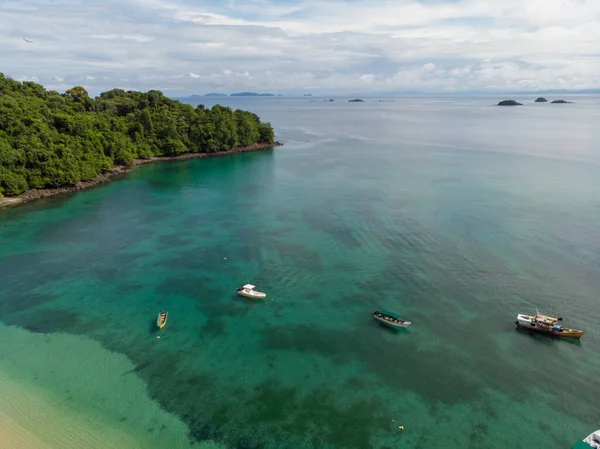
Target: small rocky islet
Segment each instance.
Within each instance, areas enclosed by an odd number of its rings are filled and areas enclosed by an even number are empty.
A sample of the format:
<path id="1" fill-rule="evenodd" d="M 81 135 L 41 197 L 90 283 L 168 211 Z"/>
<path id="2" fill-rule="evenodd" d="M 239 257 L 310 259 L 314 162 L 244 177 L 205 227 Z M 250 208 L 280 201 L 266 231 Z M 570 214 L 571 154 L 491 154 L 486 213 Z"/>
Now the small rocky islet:
<path id="1" fill-rule="evenodd" d="M 523 104 L 521 103 L 520 103 L 515 100 L 503 100 L 498 103 L 498 106 L 520 106 Z"/>
<path id="2" fill-rule="evenodd" d="M 520 106 L 524 104 L 518 102 L 515 100 L 502 100 L 496 105 L 499 106 Z M 560 99 L 558 100 L 554 100 L 550 103 L 552 104 L 570 104 L 574 102 L 572 102 Z M 545 103 L 549 101 L 545 98 L 543 97 L 539 97 L 533 102 L 538 103 Z"/>

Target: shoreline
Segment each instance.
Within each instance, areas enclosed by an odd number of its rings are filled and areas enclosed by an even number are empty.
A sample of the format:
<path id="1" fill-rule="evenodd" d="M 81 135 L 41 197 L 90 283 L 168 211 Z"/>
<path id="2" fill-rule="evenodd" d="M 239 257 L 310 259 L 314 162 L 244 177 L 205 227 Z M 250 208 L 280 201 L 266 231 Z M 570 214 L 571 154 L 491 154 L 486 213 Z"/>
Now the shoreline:
<path id="1" fill-rule="evenodd" d="M 276 141 L 268 144 L 264 143 L 256 144 L 244 147 L 238 147 L 223 151 L 212 153 L 186 153 L 175 156 L 157 156 L 147 159 L 135 159 L 127 166 L 121 165 L 113 167 L 112 169 L 99 175 L 96 179 L 87 181 L 80 181 L 73 185 L 60 186 L 54 188 L 36 189 L 32 189 L 15 196 L 0 198 L 0 208 L 28 203 L 35 200 L 83 190 L 105 183 L 120 175 L 129 173 L 137 166 L 155 163 L 159 163 L 173 161 L 179 161 L 204 158 L 225 156 L 242 153 L 267 150 L 279 146 L 283 145 Z"/>
<path id="2" fill-rule="evenodd" d="M 20 327 L 0 323 L 0 337 L 5 344 L 0 350 L 0 449 L 55 449 L 72 448 L 101 449 L 152 449 L 157 448 L 190 449 L 226 449 L 215 441 L 197 442 L 191 438 L 189 427 L 177 416 L 165 410 L 160 403 L 151 398 L 146 382 L 135 373 L 136 366 L 126 355 L 105 349 L 99 342 L 84 336 L 62 333 L 35 333 Z"/>

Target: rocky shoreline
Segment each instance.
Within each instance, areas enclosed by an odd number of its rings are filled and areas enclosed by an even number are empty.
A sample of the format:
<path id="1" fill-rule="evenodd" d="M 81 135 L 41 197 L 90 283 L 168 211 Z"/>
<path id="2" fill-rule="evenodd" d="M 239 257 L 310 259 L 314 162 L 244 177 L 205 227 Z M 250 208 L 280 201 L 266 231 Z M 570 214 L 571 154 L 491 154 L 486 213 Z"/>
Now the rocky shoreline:
<path id="1" fill-rule="evenodd" d="M 35 200 L 82 190 L 107 182 L 120 175 L 125 174 L 131 171 L 133 167 L 146 164 L 173 161 L 177 161 L 202 158 L 225 156 L 234 154 L 264 150 L 283 145 L 278 142 L 264 144 L 256 144 L 244 147 L 238 147 L 228 150 L 215 153 L 187 153 L 176 156 L 153 157 L 148 159 L 135 159 L 129 166 L 116 166 L 108 172 L 99 175 L 96 179 L 88 181 L 81 181 L 76 184 L 44 189 L 33 189 L 12 197 L 6 197 L 0 198 L 0 208 L 7 206 L 12 206 L 29 202 Z"/>

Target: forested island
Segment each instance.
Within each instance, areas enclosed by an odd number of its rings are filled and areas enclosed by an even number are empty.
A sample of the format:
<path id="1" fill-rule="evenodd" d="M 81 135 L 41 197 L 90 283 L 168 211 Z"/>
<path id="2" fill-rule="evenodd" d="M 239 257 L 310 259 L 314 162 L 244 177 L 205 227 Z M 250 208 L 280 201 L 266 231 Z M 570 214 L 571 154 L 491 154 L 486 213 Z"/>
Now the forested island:
<path id="1" fill-rule="evenodd" d="M 0 196 L 14 196 L 33 189 L 44 189 L 89 184 L 127 166 L 159 157 L 176 157 L 191 154 L 197 156 L 259 149 L 277 145 L 272 126 L 268 123 L 263 123 L 257 115 L 249 112 L 216 105 L 209 110 L 202 105 L 194 107 L 166 97 L 160 91 L 152 90 L 144 93 L 114 89 L 92 99 L 81 85 L 74 87 L 61 94 L 32 82 L 19 82 L 0 74 Z"/>

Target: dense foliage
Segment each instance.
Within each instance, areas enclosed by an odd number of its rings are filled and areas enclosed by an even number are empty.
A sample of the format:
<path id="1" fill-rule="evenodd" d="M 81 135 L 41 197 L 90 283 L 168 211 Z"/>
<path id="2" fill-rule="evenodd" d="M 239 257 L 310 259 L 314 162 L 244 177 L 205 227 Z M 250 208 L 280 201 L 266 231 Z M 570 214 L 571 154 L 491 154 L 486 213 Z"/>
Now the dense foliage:
<path id="1" fill-rule="evenodd" d="M 210 110 L 201 105 L 194 107 L 165 97 L 161 92 L 155 90 L 144 93 L 116 89 L 103 93 L 97 98 L 90 98 L 84 87 L 76 86 L 62 94 L 47 90 L 42 86 L 32 82 L 17 82 L 0 74 L 0 195 L 15 195 L 29 189 L 61 186 L 92 179 L 116 165 L 127 165 L 137 158 L 149 158 L 155 156 L 172 156 L 189 152 L 211 153 L 259 143 L 274 142 L 274 133 L 270 123 L 262 123 L 256 114 L 217 105 Z"/>

